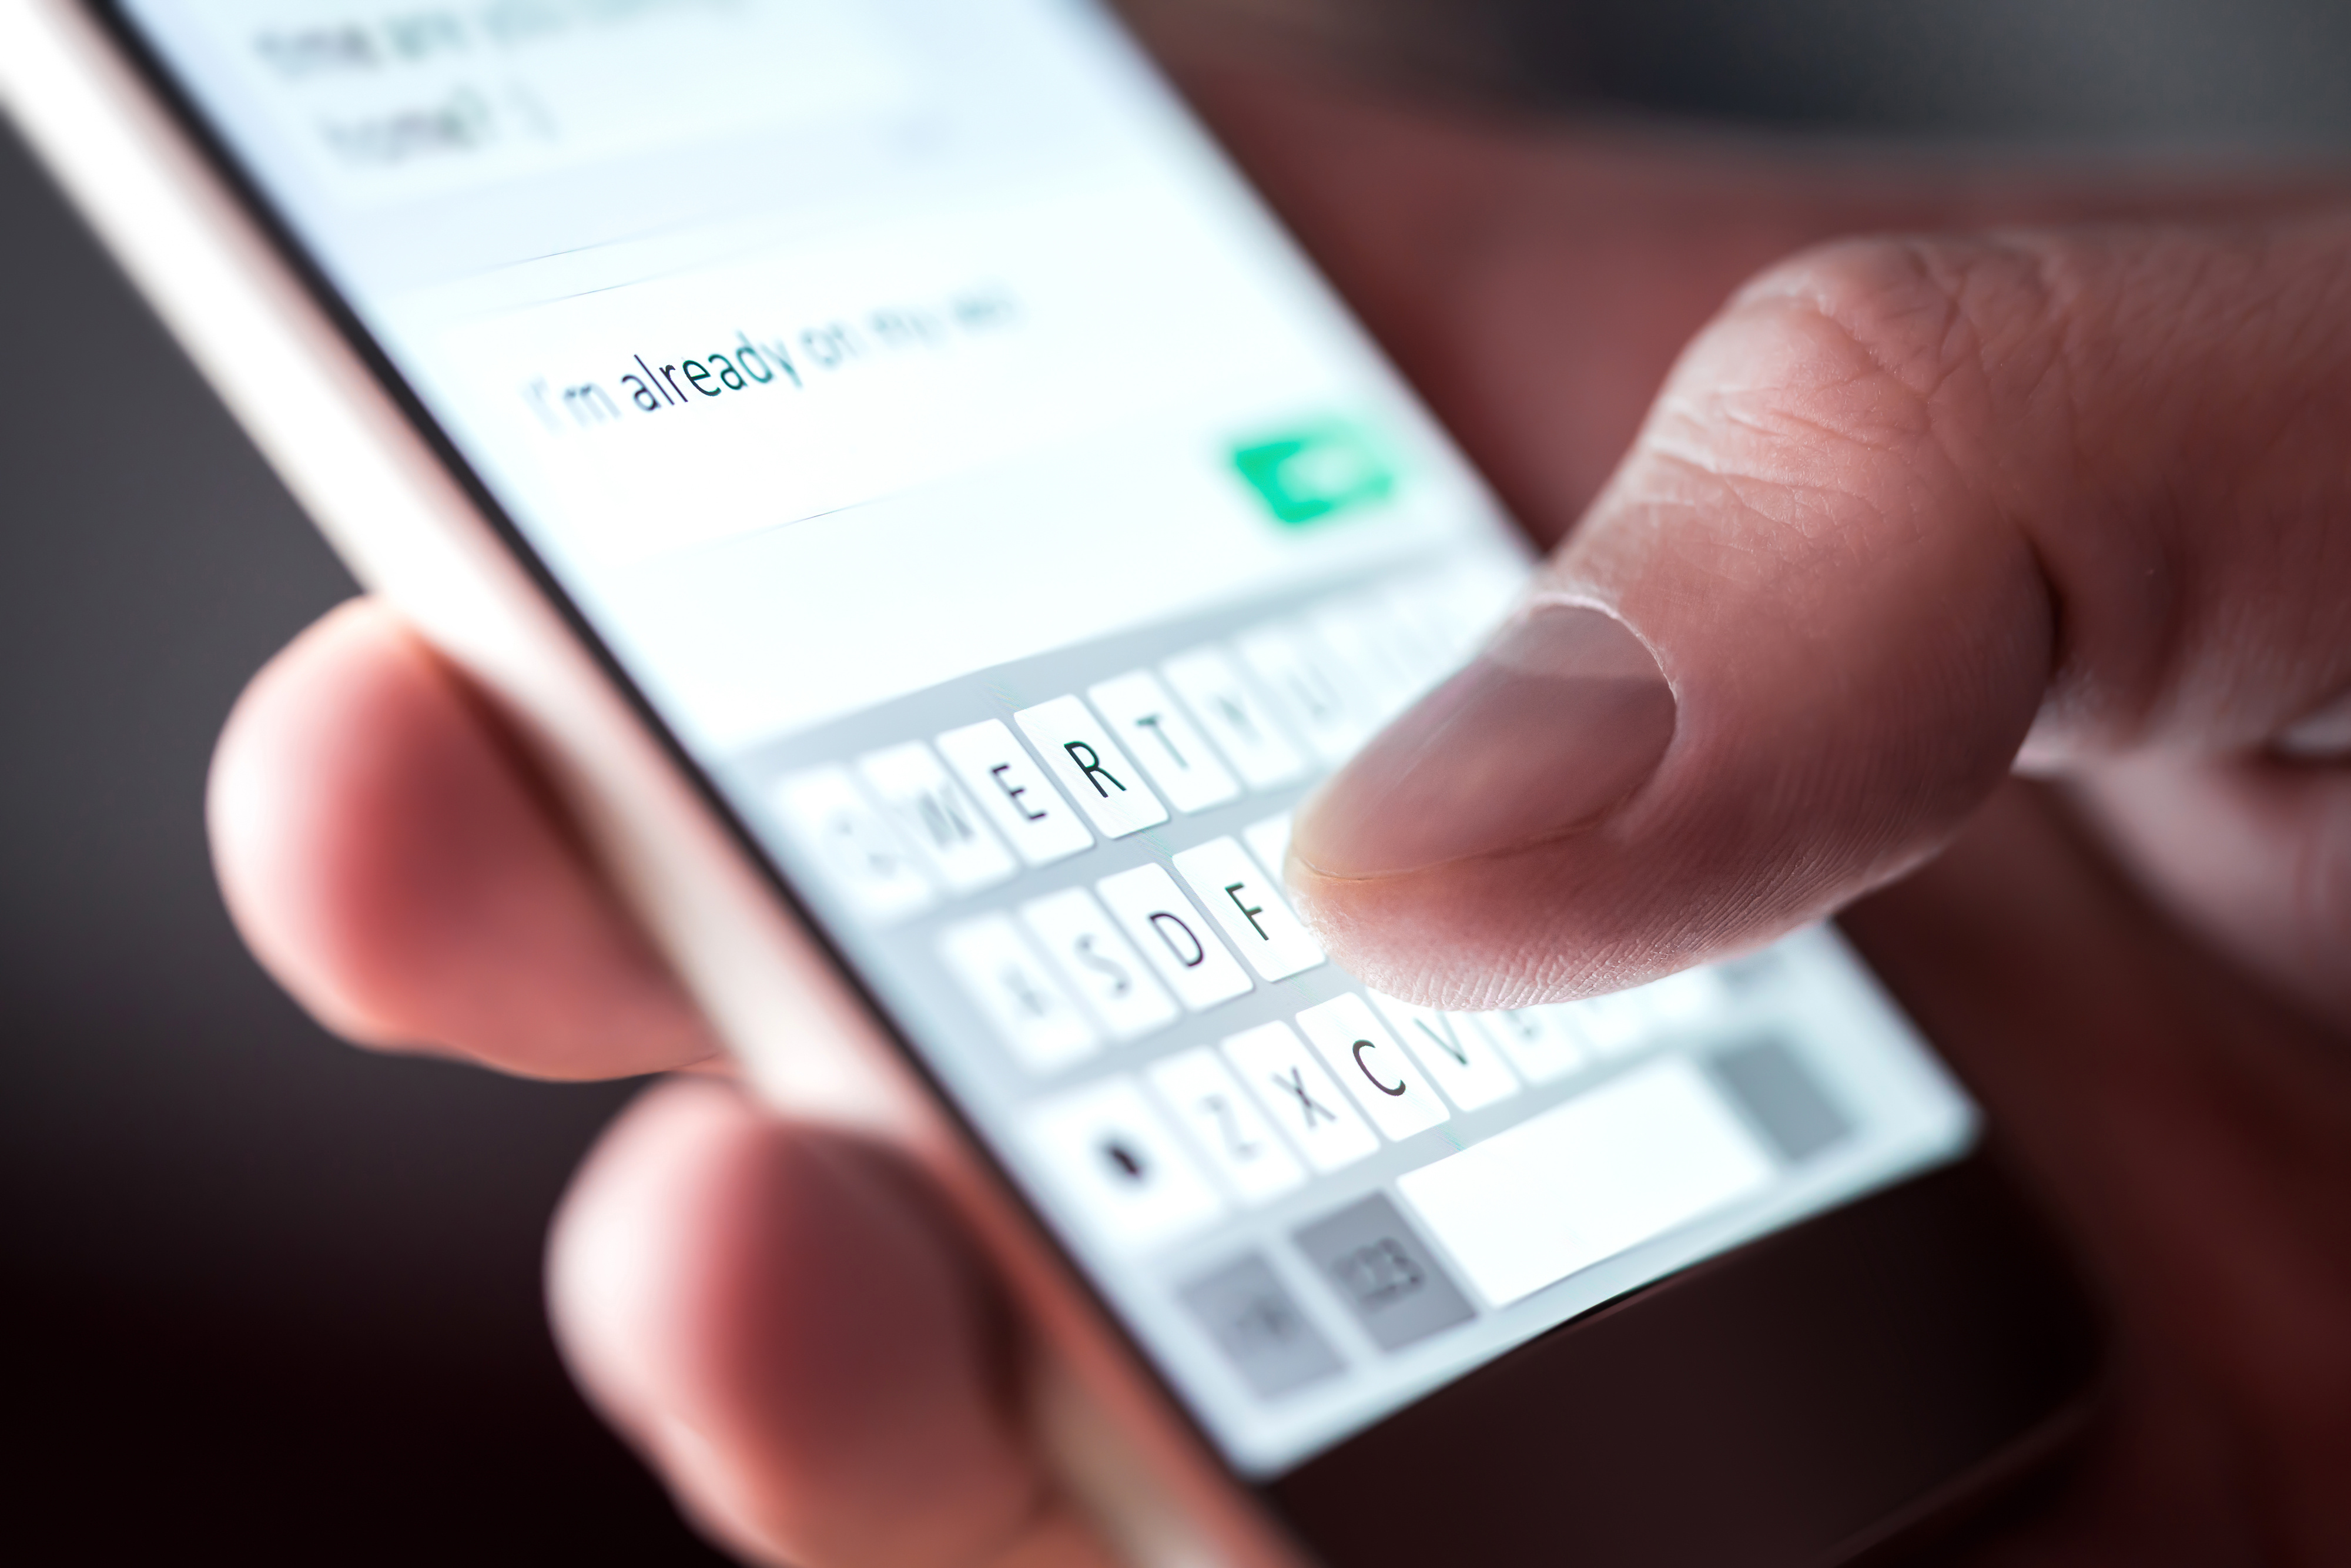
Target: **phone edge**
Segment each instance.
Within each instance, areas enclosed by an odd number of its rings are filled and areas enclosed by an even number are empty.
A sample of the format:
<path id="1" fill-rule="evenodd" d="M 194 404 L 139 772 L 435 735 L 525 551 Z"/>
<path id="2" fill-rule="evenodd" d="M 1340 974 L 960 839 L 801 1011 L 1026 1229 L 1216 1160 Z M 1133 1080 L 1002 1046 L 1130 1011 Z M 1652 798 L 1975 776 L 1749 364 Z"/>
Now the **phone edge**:
<path id="1" fill-rule="evenodd" d="M 1050 1469 L 1120 1549 L 1140 1563 L 1303 1568 L 1306 1561 L 1242 1479 L 1223 1462 L 933 1088 L 821 941 L 792 910 L 442 458 L 430 447 L 265 229 L 103 26 L 78 0 L 0 0 L 0 107 L 344 563 L 486 692 L 524 740 L 611 880 L 770 1106 L 900 1148 L 940 1182 L 1032 1319 L 1029 1411 Z"/>
<path id="2" fill-rule="evenodd" d="M 348 567 L 484 688 L 524 737 L 611 879 L 771 1105 L 902 1147 L 942 1182 L 1037 1323 L 1032 1413 L 1056 1472 L 1120 1547 L 1138 1563 L 1307 1568 L 1295 1539 L 1206 1442 L 1126 1335 L 911 1061 L 824 944 L 792 910 L 582 638 L 322 307 L 271 235 L 80 0 L 0 0 L 0 105 Z M 1835 1553 L 1847 1563 L 2032 1465 L 2030 1458 L 1967 1473 Z M 2017 1451 L 2046 1453 L 2039 1427 L 2016 1438 Z"/>

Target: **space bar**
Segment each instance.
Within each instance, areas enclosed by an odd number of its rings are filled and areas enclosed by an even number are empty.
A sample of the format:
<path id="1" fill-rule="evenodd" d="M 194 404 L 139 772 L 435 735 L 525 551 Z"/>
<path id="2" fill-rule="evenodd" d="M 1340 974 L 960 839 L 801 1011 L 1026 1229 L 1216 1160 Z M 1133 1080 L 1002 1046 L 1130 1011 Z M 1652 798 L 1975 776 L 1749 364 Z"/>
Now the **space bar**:
<path id="1" fill-rule="evenodd" d="M 1649 1066 L 1399 1179 L 1400 1194 L 1491 1305 L 1499 1306 L 1763 1187 L 1772 1177 L 1772 1162 L 1693 1064 L 1675 1057 Z"/>

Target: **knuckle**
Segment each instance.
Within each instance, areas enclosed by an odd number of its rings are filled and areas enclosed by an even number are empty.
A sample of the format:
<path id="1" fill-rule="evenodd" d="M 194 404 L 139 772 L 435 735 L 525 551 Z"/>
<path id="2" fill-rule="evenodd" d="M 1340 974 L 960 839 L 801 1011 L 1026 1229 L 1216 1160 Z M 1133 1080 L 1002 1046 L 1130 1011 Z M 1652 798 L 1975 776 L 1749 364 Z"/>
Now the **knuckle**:
<path id="1" fill-rule="evenodd" d="M 1949 241 L 1882 236 L 1834 242 L 1797 253 L 1761 271 L 1733 297 L 1730 317 L 1784 313 L 1818 321 L 1884 369 L 1897 374 L 1932 366 L 1934 351 L 1945 340 L 1960 290 L 1952 285 L 1969 270 L 1969 259 L 1953 254 Z"/>
<path id="2" fill-rule="evenodd" d="M 1983 371 L 1993 357 L 2032 337 L 2047 317 L 2048 256 L 2034 246 L 1938 237 L 1883 237 L 1842 242 L 1798 255 L 1765 272 L 1740 291 L 1724 321 L 1778 342 L 1785 365 L 1777 388 L 1784 398 L 1838 414 L 1855 439 L 1910 437 L 1928 434 L 1938 419 L 1980 412 Z"/>
<path id="3" fill-rule="evenodd" d="M 1764 271 L 1744 287 L 1685 355 L 1657 402 L 1624 480 L 1634 501 L 1704 508 L 1717 531 L 1744 517 L 1748 538 L 1779 555 L 1828 539 L 1849 546 L 1863 528 L 1878 535 L 1927 505 L 1967 498 L 1979 488 L 1999 411 L 2011 389 L 1993 385 L 1994 375 L 2051 375 L 2055 366 L 2023 362 L 2050 338 L 2053 255 L 2033 243 L 1891 236 L 1842 241 L 1801 253 Z"/>
<path id="4" fill-rule="evenodd" d="M 1945 382 L 1949 305 L 1927 281 L 1915 257 L 1892 242 L 1858 242 L 1801 255 L 1761 276 L 1693 342 L 1655 406 L 1619 495 L 1639 506 L 1703 513 L 1714 535 L 1729 530 L 1763 552 L 1764 565 L 1802 546 L 1876 526 L 1901 504 L 1905 476 L 1934 444 L 1933 403 Z"/>

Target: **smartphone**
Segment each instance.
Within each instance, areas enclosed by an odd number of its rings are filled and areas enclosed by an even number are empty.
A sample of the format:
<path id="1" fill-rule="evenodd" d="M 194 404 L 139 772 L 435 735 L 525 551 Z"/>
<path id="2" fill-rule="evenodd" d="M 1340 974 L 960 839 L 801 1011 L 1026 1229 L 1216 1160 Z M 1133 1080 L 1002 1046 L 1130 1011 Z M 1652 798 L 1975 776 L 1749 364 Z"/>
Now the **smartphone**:
<path id="1" fill-rule="evenodd" d="M 1610 998 L 1470 1016 L 1382 997 L 1328 961 L 1281 886 L 1288 812 L 1316 779 L 1473 650 L 1526 580 L 1531 549 L 1459 454 L 1108 12 L 1084 0 L 4 0 L 0 64 L 11 111 L 356 570 L 476 676 L 535 747 L 612 875 L 768 1094 L 913 1149 L 953 1194 L 1041 1328 L 1039 1414 L 1076 1487 L 1138 1561 L 1821 1564 L 1881 1546 L 2041 1452 L 2079 1415 L 2098 1341 L 2064 1263 L 1987 1162 L 1979 1111 L 1833 927 Z"/>

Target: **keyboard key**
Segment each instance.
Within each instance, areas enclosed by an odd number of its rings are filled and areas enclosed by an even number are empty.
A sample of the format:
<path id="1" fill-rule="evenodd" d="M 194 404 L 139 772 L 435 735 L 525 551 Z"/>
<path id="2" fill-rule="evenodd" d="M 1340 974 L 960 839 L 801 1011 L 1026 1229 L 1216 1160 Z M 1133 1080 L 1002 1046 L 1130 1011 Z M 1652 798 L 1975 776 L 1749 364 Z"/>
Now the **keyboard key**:
<path id="1" fill-rule="evenodd" d="M 1259 865 L 1277 886 L 1284 885 L 1286 855 L 1291 832 L 1292 813 L 1286 811 L 1256 822 L 1244 830 L 1241 836 Z"/>
<path id="2" fill-rule="evenodd" d="M 1178 1297 L 1257 1395 L 1268 1399 L 1328 1378 L 1343 1370 L 1343 1364 L 1321 1333 L 1307 1319 L 1263 1257 L 1254 1252 L 1181 1286 Z"/>
<path id="3" fill-rule="evenodd" d="M 1203 647 L 1169 660 L 1161 667 L 1169 683 L 1201 727 L 1251 788 L 1264 789 L 1292 782 L 1308 773 L 1309 760 L 1288 738 L 1234 660 L 1218 648 Z"/>
<path id="4" fill-rule="evenodd" d="M 1690 1061 L 1672 1055 L 1397 1179 L 1405 1200 L 1491 1305 L 1499 1306 L 1761 1190 L 1773 1179 L 1771 1160 Z"/>
<path id="5" fill-rule="evenodd" d="M 1325 955 L 1311 935 L 1290 910 L 1272 880 L 1259 870 L 1236 838 L 1215 839 L 1173 856 L 1175 866 L 1258 974 L 1267 980 L 1283 979 L 1325 962 Z"/>
<path id="6" fill-rule="evenodd" d="M 1813 1072 L 1805 1067 L 1798 1051 L 1782 1040 L 1767 1039 L 1720 1052 L 1708 1059 L 1706 1067 L 1716 1082 L 1786 1160 L 1797 1164 L 1848 1137 L 1854 1130 L 1852 1121 L 1829 1097 Z"/>
<path id="7" fill-rule="evenodd" d="M 791 835 L 822 868 L 829 885 L 862 917 L 878 923 L 902 918 L 929 907 L 935 896 L 931 883 L 886 819 L 868 802 L 845 768 L 828 766 L 792 774 L 776 784 L 769 799 Z"/>
<path id="8" fill-rule="evenodd" d="M 1389 1138 L 1400 1140 L 1449 1120 L 1449 1112 L 1421 1072 L 1360 995 L 1348 993 L 1299 1014 L 1296 1023 L 1374 1125 Z"/>
<path id="9" fill-rule="evenodd" d="M 1103 1242 L 1127 1251 L 1141 1251 L 1178 1239 L 1213 1222 L 1224 1212 L 1225 1204 L 1133 1081 L 1113 1077 L 1050 1101 L 1031 1115 L 1027 1125 L 1029 1143 L 1050 1176 L 1053 1194 L 1075 1206 Z"/>
<path id="10" fill-rule="evenodd" d="M 1563 1005 L 1589 1048 L 1602 1059 L 1614 1058 L 1638 1051 L 1650 1039 L 1655 1022 L 1649 1001 L 1641 988 Z"/>
<path id="11" fill-rule="evenodd" d="M 1472 1111 L 1510 1097 L 1519 1092 L 1519 1081 L 1481 1030 L 1468 1019 L 1374 993 L 1374 1001 L 1427 1076 L 1460 1111 Z"/>
<path id="12" fill-rule="evenodd" d="M 1228 1185 L 1247 1202 L 1259 1204 L 1298 1186 L 1307 1178 L 1302 1167 L 1213 1050 L 1203 1047 L 1155 1062 L 1145 1072 L 1150 1086 Z"/>
<path id="13" fill-rule="evenodd" d="M 1392 611 L 1408 626 L 1414 642 L 1426 652 L 1433 679 L 1441 679 L 1468 662 L 1477 653 L 1481 637 L 1463 623 L 1462 618 L 1452 612 L 1439 589 L 1426 580 L 1417 580 L 1389 584 L 1385 594 Z"/>
<path id="14" fill-rule="evenodd" d="M 1279 623 L 1252 630 L 1236 641 L 1245 664 L 1271 695 L 1280 711 L 1323 763 L 1335 766 L 1344 761 L 1370 737 L 1377 720 L 1366 699 L 1359 695 L 1332 653 L 1299 628 Z"/>
<path id="15" fill-rule="evenodd" d="M 1464 659 L 1455 647 L 1455 637 L 1447 628 L 1432 624 L 1426 589 L 1416 583 L 1390 582 L 1364 597 L 1376 605 L 1395 656 L 1408 668 L 1422 690 L 1434 686 L 1457 670 Z"/>
<path id="16" fill-rule="evenodd" d="M 1476 1311 L 1385 1194 L 1375 1192 L 1297 1231 L 1292 1239 L 1354 1314 L 1374 1342 L 1390 1353 L 1473 1318 Z"/>
<path id="17" fill-rule="evenodd" d="M 1021 905 L 1021 918 L 1068 986 L 1121 1040 L 1138 1039 L 1172 1024 L 1183 1015 L 1090 892 L 1075 887 Z"/>
<path id="18" fill-rule="evenodd" d="M 929 748 L 917 741 L 866 755 L 858 761 L 858 771 L 868 788 L 894 820 L 903 836 L 917 845 L 946 887 L 958 894 L 976 892 L 1011 878 L 1019 869 L 1016 861 L 981 817 L 970 799 Z"/>
<path id="19" fill-rule="evenodd" d="M 1313 608 L 1305 618 L 1311 632 L 1343 665 L 1370 701 L 1377 719 L 1384 723 L 1400 712 L 1428 686 L 1408 632 L 1400 630 L 1391 608 L 1375 597 L 1364 594 L 1328 601 Z"/>
<path id="20" fill-rule="evenodd" d="M 1242 788 L 1200 731 L 1155 677 L 1146 671 L 1137 671 L 1090 687 L 1087 695 L 1128 750 L 1176 810 L 1193 813 L 1238 800 Z"/>
<path id="21" fill-rule="evenodd" d="M 952 926 L 941 938 L 941 956 L 982 1013 L 989 1019 L 1019 1061 L 1032 1072 L 1050 1073 L 1093 1054 L 1100 1042 L 1092 1026 L 1052 974 L 1032 953 L 1010 920 L 998 915 Z"/>
<path id="22" fill-rule="evenodd" d="M 1270 1121 L 1282 1130 L 1319 1172 L 1332 1172 L 1377 1151 L 1380 1139 L 1352 1107 L 1302 1040 L 1289 1025 L 1276 1020 L 1223 1040 L 1222 1054 Z"/>
<path id="23" fill-rule="evenodd" d="M 937 748 L 995 825 L 1029 866 L 1043 866 L 1092 848 L 1094 837 L 1002 721 L 990 719 L 937 736 Z"/>
<path id="24" fill-rule="evenodd" d="M 1424 623 L 1436 629 L 1437 639 L 1450 641 L 1451 663 L 1466 662 L 1498 629 L 1524 595 L 1531 577 L 1527 564 L 1496 554 L 1483 553 L 1442 573 L 1426 588 L 1422 601 L 1428 612 Z"/>
<path id="25" fill-rule="evenodd" d="M 1166 821 L 1170 814 L 1108 730 L 1077 696 L 1070 695 L 1017 712 L 1014 720 L 1034 745 L 1059 782 L 1106 838 L 1116 839 Z"/>
<path id="26" fill-rule="evenodd" d="M 1126 935 L 1188 1009 L 1197 1012 L 1250 991 L 1254 984 L 1163 867 L 1154 862 L 1100 881 L 1097 890 Z"/>
<path id="27" fill-rule="evenodd" d="M 1712 966 L 1703 966 L 1677 973 L 1638 988 L 1653 1017 L 1664 1027 L 1682 1027 L 1706 1020 L 1729 1000 L 1723 975 Z"/>
<path id="28" fill-rule="evenodd" d="M 1586 1065 L 1590 1055 L 1573 1020 L 1570 1008 L 1560 1005 L 1544 1005 L 1499 1010 L 1477 1014 L 1475 1018 L 1528 1082 L 1541 1084 L 1569 1074 Z"/>

